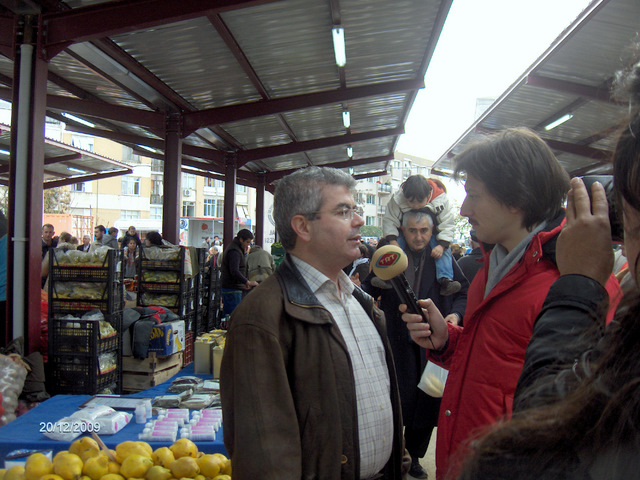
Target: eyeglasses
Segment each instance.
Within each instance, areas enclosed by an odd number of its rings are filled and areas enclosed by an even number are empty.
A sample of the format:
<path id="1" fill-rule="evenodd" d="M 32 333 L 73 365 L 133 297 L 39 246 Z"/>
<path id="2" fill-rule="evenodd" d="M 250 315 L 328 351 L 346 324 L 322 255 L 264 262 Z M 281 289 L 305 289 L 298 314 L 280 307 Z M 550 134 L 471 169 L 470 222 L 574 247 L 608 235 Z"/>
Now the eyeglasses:
<path id="1" fill-rule="evenodd" d="M 363 207 L 356 205 L 348 206 L 350 205 L 345 205 L 335 209 L 327 211 L 321 211 L 309 212 L 302 215 L 309 217 L 314 217 L 321 213 L 331 213 L 341 218 L 341 219 L 350 221 L 353 220 L 354 214 L 362 217 L 364 213 Z"/>

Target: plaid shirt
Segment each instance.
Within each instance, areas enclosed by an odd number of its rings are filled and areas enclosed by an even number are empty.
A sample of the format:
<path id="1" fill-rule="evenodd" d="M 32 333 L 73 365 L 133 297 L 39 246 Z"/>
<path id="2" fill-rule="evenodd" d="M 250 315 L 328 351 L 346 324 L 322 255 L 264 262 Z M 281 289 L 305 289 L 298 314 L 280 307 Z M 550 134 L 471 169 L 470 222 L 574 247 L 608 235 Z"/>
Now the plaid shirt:
<path id="1" fill-rule="evenodd" d="M 345 341 L 353 369 L 357 399 L 358 425 L 360 460 L 360 479 L 367 479 L 381 471 L 390 458 L 393 440 L 393 419 L 390 395 L 390 382 L 383 344 L 379 335 L 370 318 L 352 294 L 355 287 L 346 274 L 341 272 L 338 280 L 340 287 L 340 292 L 335 283 L 312 266 L 292 255 L 293 261 L 317 299 L 331 314 Z"/>

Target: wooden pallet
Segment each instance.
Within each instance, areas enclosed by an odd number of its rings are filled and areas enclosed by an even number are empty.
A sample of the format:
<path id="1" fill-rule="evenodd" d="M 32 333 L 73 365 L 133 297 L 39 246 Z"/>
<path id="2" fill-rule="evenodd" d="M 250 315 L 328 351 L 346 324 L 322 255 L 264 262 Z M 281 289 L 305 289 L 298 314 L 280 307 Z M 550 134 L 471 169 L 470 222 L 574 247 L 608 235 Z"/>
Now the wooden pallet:
<path id="1" fill-rule="evenodd" d="M 179 352 L 168 356 L 161 357 L 152 352 L 146 359 L 139 360 L 132 357 L 123 357 L 123 389 L 124 393 L 138 392 L 155 386 L 167 380 L 179 372 L 183 366 L 183 352 Z"/>

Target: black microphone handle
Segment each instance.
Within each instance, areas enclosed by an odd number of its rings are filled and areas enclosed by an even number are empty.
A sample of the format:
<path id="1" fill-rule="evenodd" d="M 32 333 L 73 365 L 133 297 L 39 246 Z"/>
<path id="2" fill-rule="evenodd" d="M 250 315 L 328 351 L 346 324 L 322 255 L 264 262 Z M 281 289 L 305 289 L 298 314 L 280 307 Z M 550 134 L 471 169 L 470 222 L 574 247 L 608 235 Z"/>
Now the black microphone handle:
<path id="1" fill-rule="evenodd" d="M 391 284 L 402 302 L 407 305 L 407 312 L 422 315 L 424 323 L 429 323 L 422 309 L 418 304 L 418 300 L 413 290 L 409 284 L 403 272 L 397 276 L 390 279 Z"/>

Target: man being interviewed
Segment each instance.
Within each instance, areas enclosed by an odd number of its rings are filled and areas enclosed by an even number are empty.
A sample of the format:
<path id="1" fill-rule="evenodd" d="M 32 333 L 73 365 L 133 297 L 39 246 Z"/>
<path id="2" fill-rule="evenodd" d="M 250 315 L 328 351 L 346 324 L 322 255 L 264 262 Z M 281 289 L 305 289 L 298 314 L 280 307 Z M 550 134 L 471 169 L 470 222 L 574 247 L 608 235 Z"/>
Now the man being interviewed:
<path id="1" fill-rule="evenodd" d="M 221 387 L 225 445 L 231 457 L 234 480 L 315 478 L 323 480 L 402 479 L 402 425 L 398 389 L 382 313 L 375 307 L 371 297 L 354 286 L 342 269 L 360 255 L 360 228 L 364 223 L 354 204 L 353 193 L 356 181 L 344 172 L 331 168 L 309 167 L 283 178 L 277 185 L 274 200 L 274 217 L 279 237 L 287 253 L 275 273 L 249 294 L 233 313 L 221 369 Z"/>

